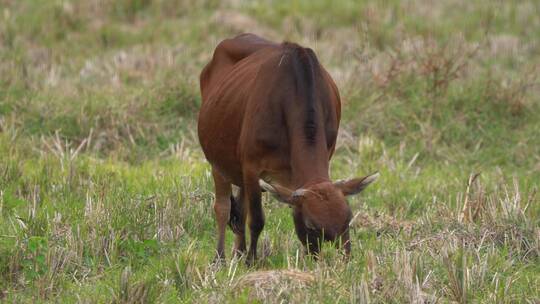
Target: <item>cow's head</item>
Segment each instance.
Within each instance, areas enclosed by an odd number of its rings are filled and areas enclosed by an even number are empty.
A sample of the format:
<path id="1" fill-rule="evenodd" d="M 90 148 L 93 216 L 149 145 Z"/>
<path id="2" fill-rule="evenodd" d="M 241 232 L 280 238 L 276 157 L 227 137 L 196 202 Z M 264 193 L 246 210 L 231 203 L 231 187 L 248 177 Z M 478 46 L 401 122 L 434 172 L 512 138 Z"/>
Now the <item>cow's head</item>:
<path id="1" fill-rule="evenodd" d="M 345 196 L 353 195 L 359 193 L 371 183 L 376 180 L 380 174 L 376 173 L 362 178 L 357 178 L 345 181 L 339 181 L 334 183 L 328 182 L 319 183 L 303 188 L 292 190 L 277 184 L 267 183 L 261 180 L 261 187 L 274 195 L 280 201 L 290 205 L 293 209 L 293 216 L 297 235 L 302 243 L 306 246 L 309 252 L 318 254 L 321 241 L 332 241 L 342 245 L 346 253 L 350 254 L 349 224 L 352 218 L 352 212 L 346 201 Z"/>

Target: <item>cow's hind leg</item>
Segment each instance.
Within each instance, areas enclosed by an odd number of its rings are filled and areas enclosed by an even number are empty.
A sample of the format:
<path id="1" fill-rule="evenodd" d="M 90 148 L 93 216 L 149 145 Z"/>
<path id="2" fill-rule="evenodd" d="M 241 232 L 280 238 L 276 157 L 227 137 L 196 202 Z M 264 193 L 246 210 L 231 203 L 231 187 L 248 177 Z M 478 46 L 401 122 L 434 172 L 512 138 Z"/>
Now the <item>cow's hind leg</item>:
<path id="1" fill-rule="evenodd" d="M 230 198 L 231 194 L 231 185 L 217 170 L 213 169 L 212 172 L 213 177 L 215 186 L 215 196 L 214 209 L 216 218 L 217 228 L 217 241 L 216 258 L 216 262 L 223 262 L 225 259 L 224 247 L 225 243 L 225 233 L 231 210 L 231 202 Z"/>
<path id="2" fill-rule="evenodd" d="M 231 209 L 230 214 L 229 225 L 231 229 L 235 234 L 234 254 L 238 257 L 242 256 L 246 252 L 245 229 L 245 225 L 247 212 L 247 208 L 245 207 L 244 192 L 242 188 L 241 188 L 236 196 L 231 195 Z"/>

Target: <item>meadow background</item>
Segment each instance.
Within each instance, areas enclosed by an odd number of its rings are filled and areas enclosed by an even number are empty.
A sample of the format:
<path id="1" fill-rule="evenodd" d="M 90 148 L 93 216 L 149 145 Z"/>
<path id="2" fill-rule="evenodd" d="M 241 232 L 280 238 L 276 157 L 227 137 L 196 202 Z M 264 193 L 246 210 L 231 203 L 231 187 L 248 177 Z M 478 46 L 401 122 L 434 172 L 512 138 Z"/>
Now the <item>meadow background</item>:
<path id="1" fill-rule="evenodd" d="M 533 0 L 513 1 L 421 0 L 409 1 L 235 0 L 213 1 L 165 0 L 0 0 L 0 302 L 15 303 L 55 302 L 60 303 L 250 303 L 254 302 L 399 303 L 540 303 L 540 206 L 537 192 L 540 181 L 540 2 Z M 334 179 L 361 176 L 380 170 L 380 180 L 350 201 L 355 217 L 352 224 L 353 258 L 347 263 L 330 247 L 324 249 L 319 262 L 303 256 L 288 209 L 265 195 L 267 223 L 260 242 L 262 257 L 257 267 L 247 268 L 242 260 L 231 260 L 232 233 L 228 232 L 227 266 L 211 265 L 215 249 L 212 180 L 196 138 L 196 118 L 200 102 L 198 75 L 219 41 L 242 32 L 252 32 L 277 41 L 290 40 L 313 48 L 340 88 L 343 102 L 343 117 L 337 150 L 331 164 Z"/>

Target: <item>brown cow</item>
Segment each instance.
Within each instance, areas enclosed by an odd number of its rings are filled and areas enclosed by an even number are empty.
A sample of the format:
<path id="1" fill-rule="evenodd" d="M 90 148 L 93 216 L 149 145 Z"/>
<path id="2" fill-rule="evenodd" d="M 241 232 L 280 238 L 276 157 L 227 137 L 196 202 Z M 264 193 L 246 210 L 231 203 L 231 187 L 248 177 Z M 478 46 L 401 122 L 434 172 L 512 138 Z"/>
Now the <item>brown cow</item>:
<path id="1" fill-rule="evenodd" d="M 346 253 L 350 254 L 349 227 L 351 212 L 344 196 L 358 193 L 377 178 L 377 174 L 332 184 L 329 177 L 329 161 L 334 151 L 340 118 L 340 99 L 337 87 L 312 50 L 293 43 L 274 43 L 252 34 L 244 34 L 222 41 L 217 47 L 211 61 L 203 70 L 200 76 L 202 103 L 198 124 L 199 139 L 205 155 L 211 165 L 215 188 L 215 211 L 218 231 L 217 258 L 224 259 L 225 230 L 228 222 L 236 236 L 234 249 L 237 255 L 246 251 L 245 232 L 246 217 L 250 230 L 251 241 L 247 261 L 252 263 L 256 259 L 257 242 L 265 222 L 261 201 L 261 193 L 263 189 L 272 193 L 281 201 L 291 205 L 297 236 L 310 253 L 318 253 L 321 240 L 341 241 Z M 233 183 L 241 189 L 236 197 L 231 196 Z"/>

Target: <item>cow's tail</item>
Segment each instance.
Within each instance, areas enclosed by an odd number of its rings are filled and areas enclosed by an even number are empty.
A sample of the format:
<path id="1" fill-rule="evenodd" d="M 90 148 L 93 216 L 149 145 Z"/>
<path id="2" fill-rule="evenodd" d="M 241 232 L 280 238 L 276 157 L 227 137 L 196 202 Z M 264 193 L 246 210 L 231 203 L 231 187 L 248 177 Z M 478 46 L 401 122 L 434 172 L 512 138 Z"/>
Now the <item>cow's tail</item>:
<path id="1" fill-rule="evenodd" d="M 232 231 L 236 234 L 241 233 L 245 228 L 245 224 L 242 219 L 243 209 L 242 211 L 243 206 L 242 202 L 243 198 L 243 192 L 240 188 L 240 190 L 235 197 L 235 195 L 230 195 L 231 204 L 230 215 L 228 224 Z"/>

